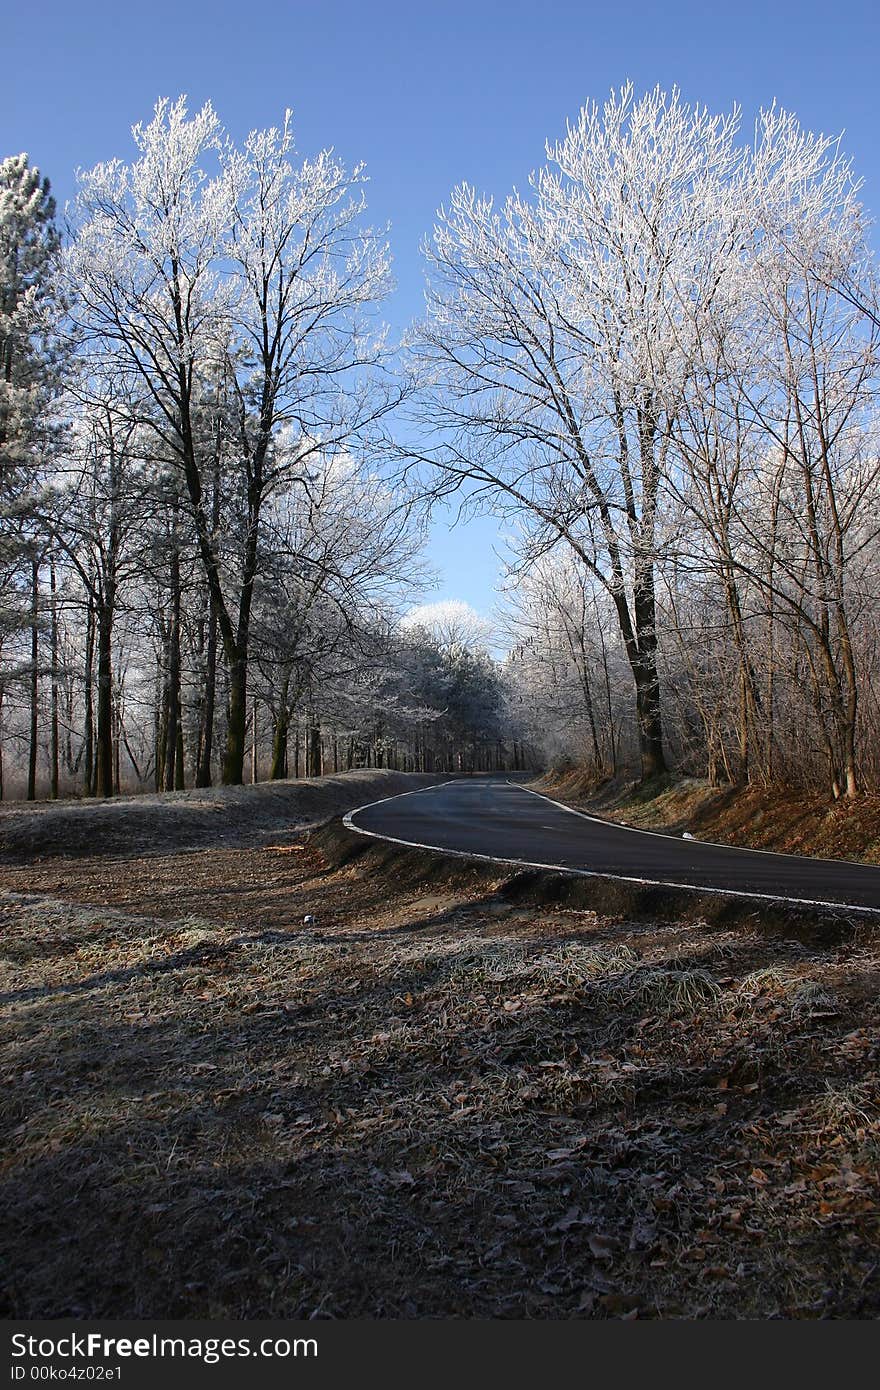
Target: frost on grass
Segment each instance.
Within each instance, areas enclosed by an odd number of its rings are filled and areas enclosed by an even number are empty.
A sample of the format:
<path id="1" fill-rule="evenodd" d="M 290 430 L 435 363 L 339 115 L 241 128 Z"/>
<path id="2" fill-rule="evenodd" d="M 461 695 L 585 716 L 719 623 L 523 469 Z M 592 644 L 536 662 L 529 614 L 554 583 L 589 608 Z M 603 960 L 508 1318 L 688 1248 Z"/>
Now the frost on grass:
<path id="1" fill-rule="evenodd" d="M 432 885 L 432 906 L 389 876 L 322 869 L 316 850 L 283 857 L 239 850 L 129 865 L 112 908 L 6 895 L 3 910 L 0 1093 L 7 1158 L 0 1172 L 8 1315 L 247 1317 L 866 1316 L 880 1312 L 877 1076 L 880 960 L 872 942 L 816 948 L 695 922 L 605 919 L 587 911 L 506 906 L 497 886 Z M 105 892 L 106 869 L 71 866 L 65 882 Z M 143 915 L 146 901 L 166 903 L 164 916 Z"/>
<path id="2" fill-rule="evenodd" d="M 641 1009 L 662 1016 L 693 1012 L 713 1004 L 721 997 L 721 987 L 707 970 L 673 970 L 656 967 L 631 972 L 620 981 L 618 988 L 621 995 Z"/>
<path id="3" fill-rule="evenodd" d="M 491 983 L 504 983 L 518 980 L 546 985 L 553 984 L 576 986 L 619 972 L 629 967 L 636 959 L 634 952 L 622 944 L 602 948 L 571 942 L 548 950 L 501 942 L 451 959 L 449 967 L 450 978 Z"/>

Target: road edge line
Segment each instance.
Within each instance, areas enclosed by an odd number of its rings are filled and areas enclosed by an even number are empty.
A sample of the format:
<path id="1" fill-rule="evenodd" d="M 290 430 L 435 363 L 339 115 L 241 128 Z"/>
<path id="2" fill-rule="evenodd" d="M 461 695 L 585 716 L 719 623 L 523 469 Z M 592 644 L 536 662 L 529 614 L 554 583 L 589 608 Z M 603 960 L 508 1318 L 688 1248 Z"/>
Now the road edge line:
<path id="1" fill-rule="evenodd" d="M 682 837 L 672 833 L 632 826 L 596 815 L 563 803 L 525 784 L 512 783 L 521 789 L 544 800 L 561 809 L 593 823 L 614 828 L 634 834 L 679 841 Z M 741 846 L 708 840 L 694 836 L 694 842 L 711 846 L 715 848 L 768 856 L 799 861 L 829 863 L 853 868 L 874 869 L 880 866 L 847 859 L 804 855 L 749 846 Z"/>
<path id="2" fill-rule="evenodd" d="M 521 868 L 533 869 L 572 876 L 694 893 L 778 904 L 785 903 L 796 906 L 880 916 L 880 908 L 822 900 L 813 900 L 739 890 L 678 883 L 670 881 L 620 875 L 558 865 L 494 856 L 401 839 L 365 829 L 354 824 L 351 818 L 360 812 L 387 801 L 435 789 L 428 786 L 393 797 L 382 798 L 354 809 L 343 817 L 343 823 L 346 828 L 360 835 L 407 848 L 416 848 L 446 856 Z M 554 802 L 540 793 L 531 793 L 589 820 L 597 819 Z M 450 785 L 459 779 L 453 778 L 434 787 Z M 599 821 L 603 826 L 610 823 Z"/>
<path id="3" fill-rule="evenodd" d="M 453 784 L 458 778 L 450 778 L 443 782 L 433 783 L 427 786 L 413 789 L 407 792 L 399 793 L 389 796 L 380 798 L 352 809 L 343 816 L 343 825 L 348 829 L 366 835 L 373 835 L 373 832 L 363 830 L 353 824 L 352 817 L 383 802 L 423 793 L 441 787 Z"/>

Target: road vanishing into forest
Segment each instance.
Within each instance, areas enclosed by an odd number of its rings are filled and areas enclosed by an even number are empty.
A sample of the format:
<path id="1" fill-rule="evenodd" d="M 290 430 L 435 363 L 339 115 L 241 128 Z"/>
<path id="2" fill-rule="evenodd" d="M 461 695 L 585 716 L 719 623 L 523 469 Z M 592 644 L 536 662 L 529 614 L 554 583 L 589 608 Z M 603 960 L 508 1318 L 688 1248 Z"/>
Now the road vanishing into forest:
<path id="1" fill-rule="evenodd" d="M 812 906 L 845 906 L 880 913 L 880 867 L 737 848 L 617 825 L 571 809 L 499 774 L 465 778 L 378 801 L 352 811 L 344 819 L 346 826 L 359 833 L 400 844 L 464 856 L 644 884 L 682 888 Z"/>

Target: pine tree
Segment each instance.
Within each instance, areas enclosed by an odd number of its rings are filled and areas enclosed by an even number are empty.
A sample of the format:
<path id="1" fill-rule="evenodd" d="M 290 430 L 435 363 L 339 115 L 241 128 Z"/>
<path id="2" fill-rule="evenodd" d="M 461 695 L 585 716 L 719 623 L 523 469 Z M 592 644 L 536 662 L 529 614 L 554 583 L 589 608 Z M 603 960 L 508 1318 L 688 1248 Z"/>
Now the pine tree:
<path id="1" fill-rule="evenodd" d="M 40 177 L 40 171 L 30 165 L 27 153 L 7 158 L 0 163 L 0 463 L 6 504 L 23 468 L 27 471 L 34 445 L 39 441 L 52 362 L 48 344 L 56 302 L 53 271 L 60 240 L 55 223 L 55 205 L 48 179 Z"/>
<path id="2" fill-rule="evenodd" d="M 23 683 L 28 693 L 31 726 L 28 793 L 34 796 L 40 607 L 40 567 L 48 545 L 36 517 L 40 480 L 53 434 L 48 409 L 58 375 L 54 342 L 59 307 L 54 272 L 60 241 L 49 183 L 24 153 L 0 161 L 0 643 L 4 648 L 0 670 L 0 696 L 9 681 Z"/>

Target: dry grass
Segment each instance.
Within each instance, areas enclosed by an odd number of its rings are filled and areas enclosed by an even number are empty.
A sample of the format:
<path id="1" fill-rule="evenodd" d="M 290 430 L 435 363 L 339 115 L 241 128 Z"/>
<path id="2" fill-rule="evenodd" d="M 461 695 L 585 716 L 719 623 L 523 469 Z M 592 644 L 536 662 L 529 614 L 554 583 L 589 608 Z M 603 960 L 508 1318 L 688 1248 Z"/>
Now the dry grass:
<path id="1" fill-rule="evenodd" d="M 762 919 L 723 923 L 594 911 L 552 894 L 553 885 L 413 854 L 388 855 L 336 833 L 276 845 L 128 859 L 49 859 L 6 869 L 2 913 L 2 1110 L 7 1143 L 1 1169 L 6 1316 L 327 1317 L 870 1317 L 880 1312 L 878 1156 L 880 1152 L 880 953 L 873 936 L 840 920 L 777 932 Z"/>
<path id="2" fill-rule="evenodd" d="M 433 775 L 399 773 L 383 769 L 361 769 L 313 779 L 285 780 L 251 786 L 219 787 L 158 794 L 142 794 L 103 800 L 0 804 L 0 858 L 14 860 L 61 854 L 68 856 L 120 856 L 214 846 L 265 843 L 273 832 L 320 823 L 366 802 L 435 783 L 444 779 Z"/>

